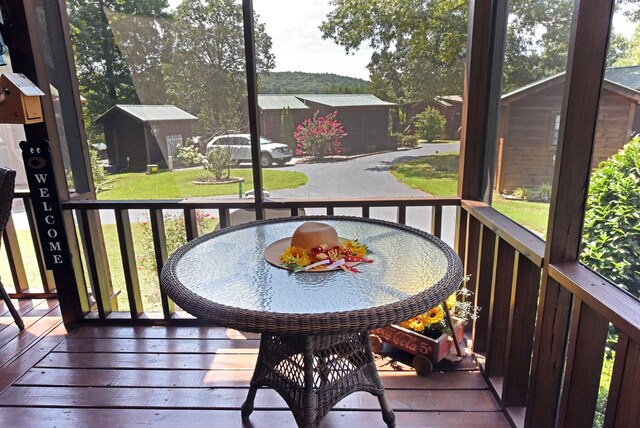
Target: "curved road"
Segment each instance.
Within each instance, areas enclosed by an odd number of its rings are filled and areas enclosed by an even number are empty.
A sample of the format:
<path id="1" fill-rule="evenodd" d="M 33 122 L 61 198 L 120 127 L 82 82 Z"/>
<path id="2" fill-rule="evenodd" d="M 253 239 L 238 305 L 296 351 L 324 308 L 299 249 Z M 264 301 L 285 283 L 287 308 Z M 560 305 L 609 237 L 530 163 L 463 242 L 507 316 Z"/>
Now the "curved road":
<path id="1" fill-rule="evenodd" d="M 384 197 L 419 196 L 427 196 L 424 192 L 407 187 L 396 180 L 388 171 L 389 167 L 395 163 L 407 161 L 419 157 L 436 153 L 459 152 L 459 144 L 425 144 L 417 149 L 390 152 L 364 156 L 344 161 L 329 163 L 301 164 L 283 166 L 282 170 L 300 171 L 308 176 L 308 184 L 297 188 L 270 191 L 270 198 L 329 198 Z"/>

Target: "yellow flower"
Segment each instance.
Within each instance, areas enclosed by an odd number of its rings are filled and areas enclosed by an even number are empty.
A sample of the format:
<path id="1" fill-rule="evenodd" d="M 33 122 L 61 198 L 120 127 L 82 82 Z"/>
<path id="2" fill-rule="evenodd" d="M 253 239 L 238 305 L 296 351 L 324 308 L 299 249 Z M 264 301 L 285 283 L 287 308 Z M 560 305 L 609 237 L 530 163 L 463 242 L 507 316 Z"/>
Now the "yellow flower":
<path id="1" fill-rule="evenodd" d="M 428 326 L 438 323 L 444 318 L 444 312 L 440 306 L 436 306 L 427 312 L 421 315 L 420 317 L 425 325 Z"/>
<path id="2" fill-rule="evenodd" d="M 420 333 L 424 332 L 425 326 L 422 319 L 419 317 L 415 317 L 408 320 L 404 321 L 400 323 L 400 326 Z"/>
<path id="3" fill-rule="evenodd" d="M 452 314 L 456 306 L 457 300 L 457 295 L 458 294 L 454 293 L 447 299 L 446 303 L 449 310 Z"/>
<path id="4" fill-rule="evenodd" d="M 310 264 L 310 258 L 306 250 L 302 248 L 293 246 L 287 249 L 280 257 L 280 261 L 287 265 L 291 265 L 291 264 L 299 266 L 306 266 Z"/>
<path id="5" fill-rule="evenodd" d="M 367 249 L 366 245 L 362 244 L 357 241 L 349 240 L 348 240 L 344 242 L 343 246 L 345 249 L 349 249 L 351 253 L 350 255 L 352 255 L 358 257 L 364 257 L 367 253 Z"/>

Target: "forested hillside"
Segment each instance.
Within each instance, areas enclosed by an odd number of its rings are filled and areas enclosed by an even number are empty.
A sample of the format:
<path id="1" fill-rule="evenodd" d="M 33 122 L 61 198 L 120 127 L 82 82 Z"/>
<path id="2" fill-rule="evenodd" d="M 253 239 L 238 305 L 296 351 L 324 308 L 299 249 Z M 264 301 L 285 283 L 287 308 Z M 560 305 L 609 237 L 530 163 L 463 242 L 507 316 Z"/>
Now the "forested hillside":
<path id="1" fill-rule="evenodd" d="M 365 93 L 370 92 L 369 86 L 371 82 L 361 79 L 326 73 L 284 72 L 271 72 L 267 74 L 260 74 L 260 92 L 267 94 L 291 94 L 295 93 L 299 94 L 308 93 Z"/>

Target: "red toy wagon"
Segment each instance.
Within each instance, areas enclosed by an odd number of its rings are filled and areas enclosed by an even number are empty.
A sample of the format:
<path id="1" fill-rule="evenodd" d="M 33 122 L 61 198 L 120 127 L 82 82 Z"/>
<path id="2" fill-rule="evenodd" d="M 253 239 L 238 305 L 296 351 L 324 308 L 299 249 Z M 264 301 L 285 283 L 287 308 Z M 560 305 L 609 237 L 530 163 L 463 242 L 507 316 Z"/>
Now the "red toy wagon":
<path id="1" fill-rule="evenodd" d="M 413 366 L 419 375 L 426 376 L 430 374 L 433 369 L 433 364 L 440 362 L 454 347 L 460 362 L 464 355 L 459 343 L 463 339 L 464 327 L 464 320 L 457 318 L 452 318 L 445 302 L 442 306 L 445 311 L 445 318 L 451 331 L 455 333 L 455 339 L 444 333 L 435 339 L 429 337 L 398 325 L 393 325 L 371 330 L 370 339 L 373 352 L 381 352 L 385 342 L 414 355 L 413 362 Z"/>

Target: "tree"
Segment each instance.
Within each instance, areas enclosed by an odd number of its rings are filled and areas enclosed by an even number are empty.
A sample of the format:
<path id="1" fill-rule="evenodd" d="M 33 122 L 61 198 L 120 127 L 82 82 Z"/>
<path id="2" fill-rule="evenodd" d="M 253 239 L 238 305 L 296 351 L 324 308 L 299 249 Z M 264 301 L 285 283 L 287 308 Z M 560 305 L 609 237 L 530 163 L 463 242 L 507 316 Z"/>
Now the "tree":
<path id="1" fill-rule="evenodd" d="M 394 101 L 400 101 L 427 98 L 437 94 L 460 93 L 463 71 L 463 62 L 466 43 L 467 2 L 462 0 L 335 0 L 330 3 L 336 7 L 327 16 L 320 28 L 324 38 L 332 39 L 349 53 L 367 43 L 375 50 L 368 66 L 372 78 L 385 80 L 389 84 L 385 90 L 390 92 Z"/>
<path id="2" fill-rule="evenodd" d="M 635 31 L 633 36 L 628 43 L 628 50 L 622 55 L 620 55 L 613 65 L 618 66 L 625 66 L 640 65 L 640 26 Z"/>
<path id="3" fill-rule="evenodd" d="M 429 142 L 441 137 L 445 129 L 446 121 L 445 117 L 436 109 L 432 107 L 428 107 L 427 109 L 415 116 L 413 120 L 416 130 L 415 134 L 420 138 L 426 139 Z"/>
<path id="4" fill-rule="evenodd" d="M 331 0 L 332 9 L 320 27 L 324 38 L 331 39 L 349 53 L 366 44 L 375 49 L 368 67 L 372 80 L 385 81 L 384 87 L 378 83 L 377 89 L 392 95 L 391 101 L 411 101 L 419 99 L 430 99 L 438 95 L 462 94 L 464 61 L 467 39 L 467 20 L 468 0 Z M 565 70 L 568 50 L 570 29 L 574 0 L 511 0 L 509 8 L 509 24 L 507 32 L 503 88 L 506 92 Z M 618 8 L 627 7 L 630 18 L 637 18 L 637 0 L 620 0 L 617 4 Z"/>
<path id="5" fill-rule="evenodd" d="M 246 80 L 242 12 L 241 5 L 232 0 L 184 0 L 178 7 L 174 15 L 174 20 L 165 37 L 166 53 L 170 52 L 171 58 L 163 64 L 163 73 L 165 77 L 168 101 L 199 117 L 199 131 L 206 134 L 213 134 L 222 130 L 238 130 L 238 107 L 246 95 Z M 264 24 L 258 22 L 258 16 L 254 15 L 256 66 L 259 72 L 266 71 L 274 67 L 274 57 L 270 52 L 272 44 L 271 39 L 266 33 Z"/>
<path id="6" fill-rule="evenodd" d="M 100 141 L 102 137 L 101 125 L 93 123 L 96 118 L 117 103 L 137 104 L 138 100 L 127 63 L 124 60 L 112 33 L 107 16 L 108 11 L 118 12 L 130 15 L 153 16 L 164 16 L 163 10 L 169 6 L 167 0 L 67 0 L 71 38 L 73 44 L 80 91 L 87 101 L 84 111 L 88 136 L 91 141 Z"/>
<path id="7" fill-rule="evenodd" d="M 282 108 L 281 119 L 281 124 L 280 133 L 281 143 L 288 145 L 291 150 L 295 152 L 296 140 L 294 136 L 295 128 L 291 111 L 289 107 Z"/>

